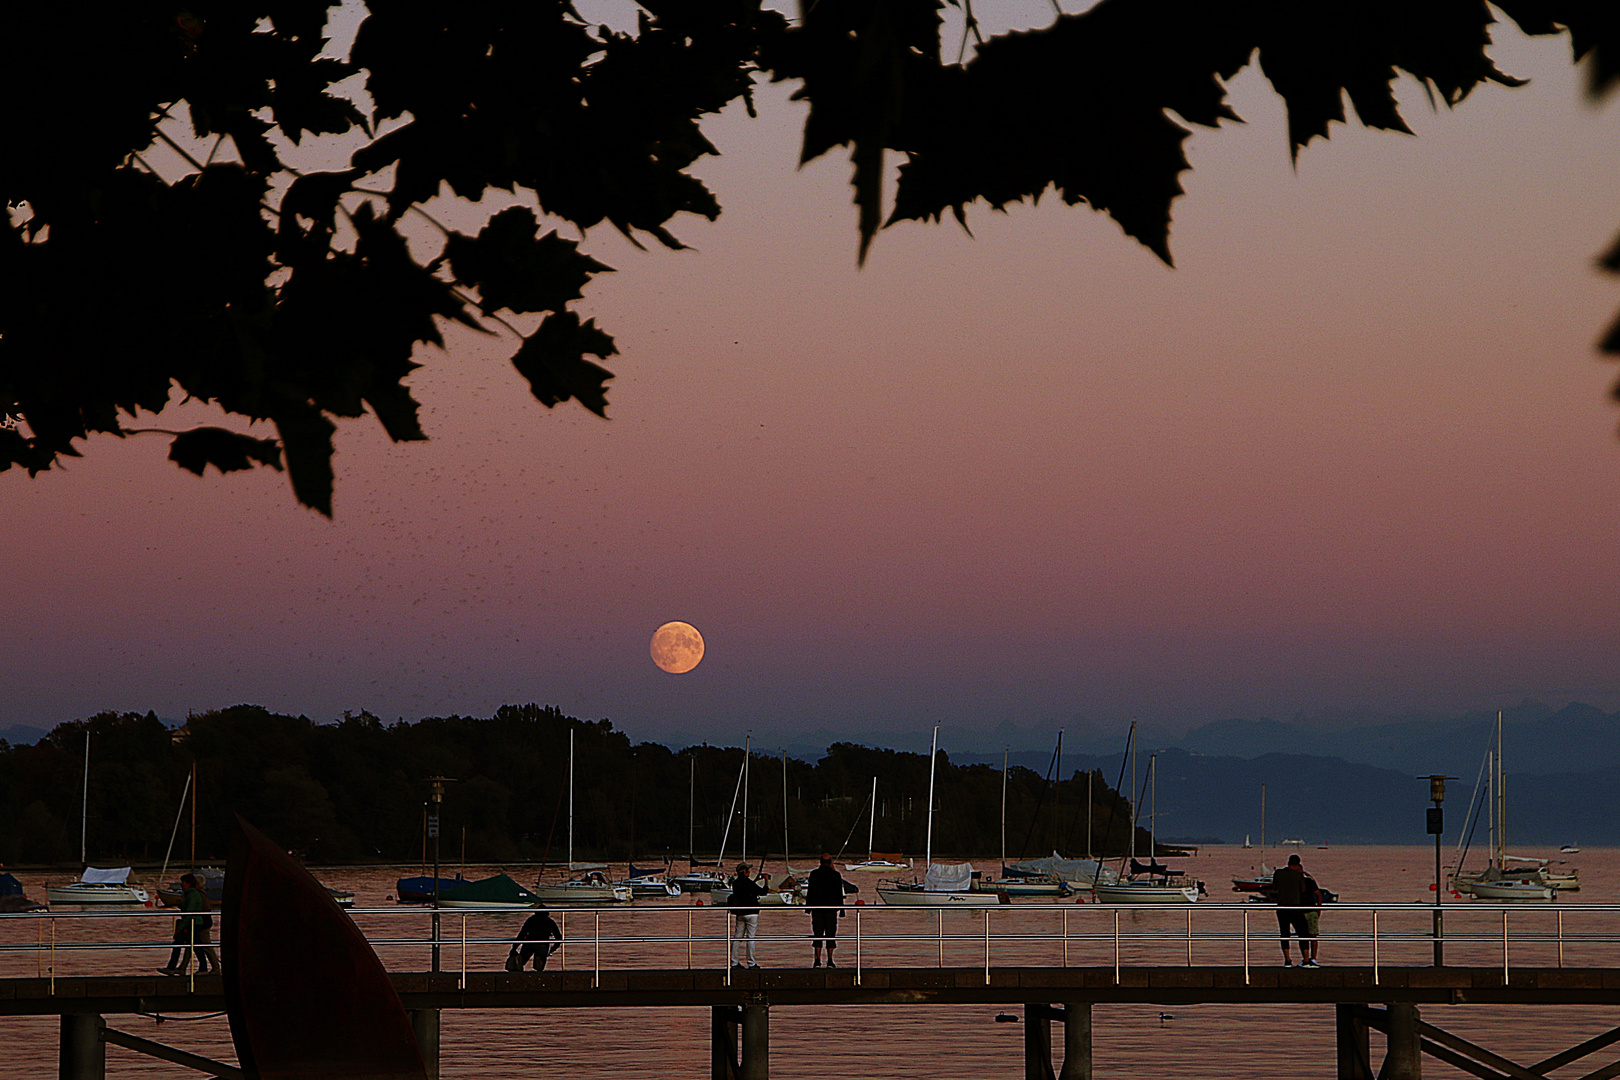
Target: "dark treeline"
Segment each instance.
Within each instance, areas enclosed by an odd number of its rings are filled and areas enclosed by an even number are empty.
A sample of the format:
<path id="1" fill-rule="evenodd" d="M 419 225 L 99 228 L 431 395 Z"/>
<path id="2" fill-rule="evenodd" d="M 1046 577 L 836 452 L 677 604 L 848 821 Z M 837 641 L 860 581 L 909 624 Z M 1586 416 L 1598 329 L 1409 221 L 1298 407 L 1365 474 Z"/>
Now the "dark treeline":
<path id="1" fill-rule="evenodd" d="M 92 863 L 161 860 L 180 811 L 185 781 L 196 763 L 198 858 L 221 859 L 230 814 L 239 813 L 285 845 L 319 862 L 420 859 L 429 776 L 451 776 L 443 806 L 442 856 L 447 865 L 468 861 L 564 861 L 567 838 L 568 732 L 575 732 L 574 858 L 650 861 L 686 856 L 690 842 L 700 857 L 714 858 L 724 833 L 743 757 L 742 749 L 698 745 L 676 751 L 655 743 L 634 744 L 607 721 L 580 721 L 547 706 L 503 706 L 492 718 L 451 717 L 387 724 L 364 712 L 327 725 L 246 705 L 195 715 L 177 732 L 152 715 L 106 713 L 60 725 L 33 746 L 0 746 L 0 861 L 65 863 L 78 859 L 86 731 L 90 736 L 87 850 Z M 786 761 L 786 826 L 793 851 L 866 853 L 872 777 L 878 777 L 875 849 L 920 856 L 925 844 L 928 757 L 837 742 L 818 763 Z M 1085 854 L 1087 776 L 1076 772 L 1056 790 L 1032 770 L 1014 766 L 1008 777 L 1006 837 L 1009 857 Z M 954 766 L 940 751 L 933 851 L 944 856 L 991 856 L 1001 851 L 1002 770 L 989 765 Z M 749 768 L 747 830 L 750 857 L 782 857 L 785 780 L 782 759 L 756 748 Z M 1092 774 L 1092 851 L 1119 854 L 1128 839 L 1128 801 Z M 189 805 L 174 848 L 177 860 L 190 854 Z M 727 860 L 742 851 L 741 811 L 732 820 Z M 1139 830 L 1138 849 L 1146 852 L 1146 830 Z"/>

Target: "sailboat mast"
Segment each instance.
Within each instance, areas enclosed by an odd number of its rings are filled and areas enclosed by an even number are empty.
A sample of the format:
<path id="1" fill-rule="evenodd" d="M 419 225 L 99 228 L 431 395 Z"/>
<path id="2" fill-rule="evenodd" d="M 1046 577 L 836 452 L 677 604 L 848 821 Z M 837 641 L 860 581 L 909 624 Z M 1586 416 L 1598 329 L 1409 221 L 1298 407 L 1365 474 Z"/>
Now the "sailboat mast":
<path id="1" fill-rule="evenodd" d="M 688 861 L 690 865 L 695 854 L 695 755 L 689 758 L 689 830 Z"/>
<path id="2" fill-rule="evenodd" d="M 932 833 L 934 810 L 935 776 L 937 757 L 937 747 L 939 726 L 935 725 L 933 731 L 930 760 L 930 771 L 928 805 L 925 848 L 925 870 L 931 866 Z"/>
<path id="3" fill-rule="evenodd" d="M 1149 860 L 1150 864 L 1154 861 L 1156 850 L 1156 752 L 1150 755 L 1149 775 L 1150 795 L 1150 839 Z"/>
<path id="4" fill-rule="evenodd" d="M 746 758 L 744 768 L 739 770 L 739 775 L 734 790 L 733 800 L 729 808 L 717 858 L 717 865 L 721 865 L 723 874 L 724 853 L 729 836 L 729 832 L 736 814 L 738 798 L 742 791 L 744 772 L 746 765 Z"/>
<path id="5" fill-rule="evenodd" d="M 88 787 L 90 752 L 90 731 L 87 725 L 85 744 L 83 788 L 81 814 L 81 866 L 87 864 L 87 823 Z"/>
<path id="6" fill-rule="evenodd" d="M 574 773 L 575 751 L 575 731 L 570 727 L 569 736 L 568 795 L 568 846 L 567 859 L 569 872 L 573 871 L 574 857 Z"/>
<path id="7" fill-rule="evenodd" d="M 1003 777 L 1001 807 L 1001 870 L 1003 877 L 1006 873 L 1006 817 L 1008 773 L 1008 748 L 1004 747 Z"/>
<path id="8" fill-rule="evenodd" d="M 1496 720 L 1496 770 L 1497 782 L 1495 792 L 1497 827 L 1495 831 L 1498 868 L 1505 867 L 1505 780 L 1503 755 L 1503 734 L 1502 713 L 1499 709 Z"/>
<path id="9" fill-rule="evenodd" d="M 1061 816 L 1059 812 L 1059 805 L 1062 777 L 1062 748 L 1063 732 L 1061 728 L 1057 735 L 1055 780 L 1053 790 L 1053 855 L 1059 855 L 1058 847 L 1061 836 Z"/>
<path id="10" fill-rule="evenodd" d="M 1496 834 L 1497 817 L 1496 810 L 1497 802 L 1496 795 L 1497 785 L 1496 752 L 1494 747 L 1487 753 L 1490 759 L 1489 796 L 1491 811 L 1488 817 L 1488 836 L 1490 851 L 1490 863 L 1493 867 L 1497 865 L 1498 848 Z"/>
<path id="11" fill-rule="evenodd" d="M 1095 769 L 1088 769 L 1087 778 L 1086 837 L 1086 857 L 1089 861 L 1093 856 L 1093 843 L 1092 839 L 1093 821 L 1093 778 Z"/>
<path id="12" fill-rule="evenodd" d="M 196 775 L 196 764 L 195 759 L 192 763 L 190 788 L 191 794 L 191 825 L 190 848 L 190 868 L 194 874 L 197 868 L 196 843 L 197 794 Z"/>
<path id="13" fill-rule="evenodd" d="M 1130 859 L 1134 860 L 1136 855 L 1135 843 L 1136 839 L 1135 829 L 1139 813 L 1137 786 L 1136 745 L 1134 735 L 1137 723 L 1133 720 L 1129 734 L 1131 764 L 1131 784 L 1132 804 L 1130 823 L 1129 850 Z"/>
<path id="14" fill-rule="evenodd" d="M 874 776 L 872 782 L 872 792 L 869 822 L 869 843 L 868 862 L 872 861 L 875 857 L 874 851 L 876 796 L 878 778 Z"/>
<path id="15" fill-rule="evenodd" d="M 1266 861 L 1266 785 L 1263 781 L 1261 795 L 1261 838 L 1262 842 L 1261 847 L 1261 860 L 1262 868 L 1264 868 Z"/>
<path id="16" fill-rule="evenodd" d="M 785 747 L 782 751 L 783 781 L 783 822 L 784 850 L 783 855 L 785 872 L 791 873 L 789 856 L 788 819 L 788 765 Z"/>
<path id="17" fill-rule="evenodd" d="M 751 734 L 745 737 L 745 754 L 743 766 L 743 783 L 742 806 L 741 851 L 740 861 L 747 862 L 747 835 L 749 791 L 749 769 L 751 757 Z"/>

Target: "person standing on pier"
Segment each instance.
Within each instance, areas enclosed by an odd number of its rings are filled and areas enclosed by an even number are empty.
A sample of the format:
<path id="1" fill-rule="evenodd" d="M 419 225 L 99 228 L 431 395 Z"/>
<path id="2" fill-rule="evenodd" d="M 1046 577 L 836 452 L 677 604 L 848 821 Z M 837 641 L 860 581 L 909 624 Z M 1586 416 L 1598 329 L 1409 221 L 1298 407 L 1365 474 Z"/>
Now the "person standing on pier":
<path id="1" fill-rule="evenodd" d="M 733 962 L 739 966 L 758 969 L 756 959 L 756 942 L 759 911 L 758 902 L 765 891 L 750 876 L 751 867 L 746 863 L 739 863 L 727 905 L 734 915 L 733 938 L 741 944 Z"/>
<path id="2" fill-rule="evenodd" d="M 1307 878 L 1299 856 L 1290 855 L 1287 865 L 1274 872 L 1272 884 L 1280 932 L 1280 940 L 1285 966 L 1292 966 L 1289 937 L 1291 931 L 1299 940 L 1302 966 L 1316 966 L 1311 958 L 1309 939 L 1311 935 L 1305 913 L 1299 909 L 1304 900 Z"/>
<path id="3" fill-rule="evenodd" d="M 846 893 L 859 892 L 858 887 L 846 881 L 834 867 L 831 853 L 823 852 L 820 858 L 820 865 L 807 876 L 806 904 L 811 908 L 812 937 L 815 957 L 813 967 L 822 967 L 822 951 L 824 943 L 827 951 L 827 967 L 836 967 L 834 956 L 839 919 L 845 914 L 842 909 Z"/>
<path id="4" fill-rule="evenodd" d="M 561 929 L 543 906 L 527 919 L 516 937 L 523 945 L 513 944 L 506 962 L 506 970 L 514 972 L 521 971 L 532 958 L 534 970 L 538 972 L 545 969 L 549 955 L 561 946 L 562 936 Z"/>

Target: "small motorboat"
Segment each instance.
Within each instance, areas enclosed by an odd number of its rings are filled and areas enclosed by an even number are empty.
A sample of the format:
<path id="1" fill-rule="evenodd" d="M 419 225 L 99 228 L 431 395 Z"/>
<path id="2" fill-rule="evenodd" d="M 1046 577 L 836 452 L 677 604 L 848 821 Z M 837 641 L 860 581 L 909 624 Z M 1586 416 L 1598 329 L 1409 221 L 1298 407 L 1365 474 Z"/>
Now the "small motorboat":
<path id="1" fill-rule="evenodd" d="M 894 873 L 912 869 L 914 864 L 909 859 L 903 862 L 897 861 L 902 856 L 896 855 L 892 858 L 885 855 L 880 855 L 858 862 L 844 864 L 843 870 L 847 872 L 875 872 Z"/>
<path id="2" fill-rule="evenodd" d="M 1173 878 L 1130 880 L 1109 884 L 1098 884 L 1092 888 L 1097 902 L 1103 904 L 1179 903 L 1194 903 L 1199 899 L 1200 889 L 1197 883 L 1185 883 L 1185 879 Z"/>
<path id="3" fill-rule="evenodd" d="M 884 903 L 892 906 L 988 908 L 1011 902 L 1006 892 L 977 891 L 972 888 L 973 872 L 971 863 L 952 864 L 932 863 L 921 882 L 904 883 L 891 881 L 880 883 L 877 892 Z"/>
<path id="4" fill-rule="evenodd" d="M 1556 900 L 1557 889 L 1531 880 L 1499 879 L 1489 881 L 1478 881 L 1462 885 L 1458 888 L 1478 899 L 1493 900 L 1547 902 Z"/>
<path id="5" fill-rule="evenodd" d="M 52 904 L 93 905 L 147 905 L 151 898 L 146 889 L 127 883 L 131 868 L 101 869 L 87 867 L 78 881 L 58 886 L 46 886 L 47 901 Z"/>
<path id="6" fill-rule="evenodd" d="M 612 884 L 601 871 L 591 871 L 573 880 L 551 884 L 538 884 L 533 893 L 539 902 L 568 904 L 620 903 L 629 902 L 635 897 L 630 886 Z"/>
<path id="7" fill-rule="evenodd" d="M 692 870 L 687 873 L 667 878 L 670 884 L 677 886 L 686 894 L 709 892 L 720 892 L 729 893 L 730 887 L 728 879 L 723 875 L 714 871 Z"/>
<path id="8" fill-rule="evenodd" d="M 667 880 L 663 871 L 631 875 L 617 884 L 630 888 L 633 897 L 638 899 L 678 897 L 682 895 L 682 887 Z"/>
<path id="9" fill-rule="evenodd" d="M 1045 878 L 1033 876 L 1013 875 L 999 879 L 976 878 L 969 887 L 971 892 L 1003 893 L 1010 897 L 1046 897 L 1065 898 L 1074 894 L 1075 890 L 1068 882 L 1058 878 Z"/>

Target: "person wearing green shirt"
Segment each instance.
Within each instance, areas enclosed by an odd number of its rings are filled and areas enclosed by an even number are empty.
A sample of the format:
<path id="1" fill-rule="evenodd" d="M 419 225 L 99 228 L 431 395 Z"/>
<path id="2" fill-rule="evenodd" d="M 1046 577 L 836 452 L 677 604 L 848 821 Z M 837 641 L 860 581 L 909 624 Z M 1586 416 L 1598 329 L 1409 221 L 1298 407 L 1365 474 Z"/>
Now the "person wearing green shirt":
<path id="1" fill-rule="evenodd" d="M 176 920 L 171 956 L 167 965 L 159 969 L 161 973 L 169 975 L 183 974 L 189 965 L 193 948 L 197 956 L 197 974 L 202 975 L 219 971 L 219 959 L 211 941 L 212 917 L 208 898 L 195 875 L 188 873 L 180 878 L 183 889 L 181 910 L 183 914 Z"/>

